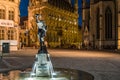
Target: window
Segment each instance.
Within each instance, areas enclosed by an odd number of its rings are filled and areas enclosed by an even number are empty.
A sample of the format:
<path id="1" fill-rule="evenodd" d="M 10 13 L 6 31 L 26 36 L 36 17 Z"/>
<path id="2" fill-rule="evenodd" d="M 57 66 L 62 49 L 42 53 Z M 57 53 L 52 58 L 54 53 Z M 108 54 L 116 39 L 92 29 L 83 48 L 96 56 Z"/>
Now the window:
<path id="1" fill-rule="evenodd" d="M 9 20 L 14 20 L 14 11 L 9 11 Z"/>
<path id="2" fill-rule="evenodd" d="M 5 19 L 5 10 L 4 9 L 0 9 L 0 19 Z"/>
<path id="3" fill-rule="evenodd" d="M 12 31 L 10 30 L 8 30 L 8 40 L 12 40 L 11 36 L 14 34 L 10 32 Z"/>
<path id="4" fill-rule="evenodd" d="M 12 29 L 9 29 L 8 32 L 8 40 L 15 40 L 17 35 L 16 36 L 16 31 Z"/>
<path id="5" fill-rule="evenodd" d="M 100 22 L 99 18 L 100 14 L 99 16 L 100 12 L 98 7 L 97 11 L 96 20 L 96 39 L 99 39 L 100 37 Z"/>
<path id="6" fill-rule="evenodd" d="M 2 28 L 0 31 L 0 40 L 4 40 L 5 39 L 4 36 L 5 32 Z"/>
<path id="7" fill-rule="evenodd" d="M 107 39 L 111 39 L 112 37 L 112 13 L 109 7 L 108 7 L 105 12 L 105 38 Z"/>

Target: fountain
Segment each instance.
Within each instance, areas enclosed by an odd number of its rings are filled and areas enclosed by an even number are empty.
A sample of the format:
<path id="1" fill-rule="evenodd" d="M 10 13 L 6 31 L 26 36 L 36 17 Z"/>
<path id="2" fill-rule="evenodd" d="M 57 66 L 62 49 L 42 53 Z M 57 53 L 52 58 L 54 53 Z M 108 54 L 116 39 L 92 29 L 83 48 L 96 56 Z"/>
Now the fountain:
<path id="1" fill-rule="evenodd" d="M 46 45 L 44 43 L 44 39 L 47 29 L 46 31 L 46 26 L 43 20 L 41 20 L 42 16 L 39 14 L 34 15 L 36 16 L 36 20 L 38 28 L 38 38 L 40 42 L 40 46 L 41 46 L 39 50 L 38 49 L 38 54 L 36 54 L 36 60 L 33 66 L 31 74 L 31 77 L 35 76 L 36 77 L 51 76 L 53 78 L 54 73 L 55 75 L 53 68 L 52 61 L 51 63 L 50 55 L 47 50 Z M 40 20 L 39 19 L 40 16 Z"/>
<path id="2" fill-rule="evenodd" d="M 48 76 L 53 78 L 53 74 L 54 76 L 55 74 L 52 63 L 50 57 L 50 55 L 47 51 L 46 46 L 41 46 L 41 49 L 37 55 L 36 53 L 36 60 L 33 66 L 32 71 L 30 76 L 32 77 L 36 76 L 34 77 L 41 77 Z"/>
<path id="3" fill-rule="evenodd" d="M 47 50 L 46 45 L 44 43 L 44 39 L 47 29 L 46 31 L 46 26 L 43 20 L 40 20 L 37 18 L 42 17 L 42 16 L 38 14 L 34 15 L 36 16 L 36 19 L 38 27 L 38 38 L 40 42 L 40 46 L 41 46 L 36 55 L 34 63 L 32 69 L 30 68 L 31 69 L 27 69 L 23 71 L 18 70 L 2 73 L 2 75 L 3 77 L 10 76 L 12 73 L 12 75 L 15 74 L 13 75 L 19 74 L 15 77 L 8 77 L 11 78 L 7 80 L 95 80 L 94 79 L 94 77 L 90 74 L 86 72 L 78 70 L 69 69 L 59 68 L 53 68 L 53 66 L 51 60 L 50 55 Z M 0 78 L 3 80 L 5 80 L 3 79 L 5 78 Z M 7 75 L 4 75 L 5 74 Z M 6 80 L 8 79 L 5 79 Z"/>

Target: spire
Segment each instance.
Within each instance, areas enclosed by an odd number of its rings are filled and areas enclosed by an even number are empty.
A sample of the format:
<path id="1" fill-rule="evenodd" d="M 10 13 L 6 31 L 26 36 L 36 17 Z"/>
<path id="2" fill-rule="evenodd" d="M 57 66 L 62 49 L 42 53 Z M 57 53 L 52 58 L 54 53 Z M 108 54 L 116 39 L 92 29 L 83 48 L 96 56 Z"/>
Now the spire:
<path id="1" fill-rule="evenodd" d="M 74 8 L 75 6 L 75 11 L 79 12 L 78 11 L 78 0 L 73 0 L 75 1 L 74 5 L 75 3 Z"/>
<path id="2" fill-rule="evenodd" d="M 86 0 L 82 0 L 82 8 L 85 8 L 86 6 Z"/>
<path id="3" fill-rule="evenodd" d="M 29 0 L 29 6 L 31 6 L 35 5 L 35 1 L 37 0 Z"/>
<path id="4" fill-rule="evenodd" d="M 29 6 L 32 6 L 32 2 L 33 1 L 29 0 Z"/>

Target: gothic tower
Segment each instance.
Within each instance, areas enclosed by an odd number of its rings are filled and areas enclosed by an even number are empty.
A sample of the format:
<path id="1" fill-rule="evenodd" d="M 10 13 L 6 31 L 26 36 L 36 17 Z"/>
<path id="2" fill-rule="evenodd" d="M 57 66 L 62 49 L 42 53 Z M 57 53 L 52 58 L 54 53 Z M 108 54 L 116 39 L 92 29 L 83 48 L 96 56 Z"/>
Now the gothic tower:
<path id="1" fill-rule="evenodd" d="M 82 3 L 82 29 L 83 33 L 82 31 L 83 35 L 83 44 L 85 45 L 86 49 L 89 44 L 89 28 L 90 14 L 90 9 L 89 5 L 86 0 L 83 0 Z"/>
<path id="2" fill-rule="evenodd" d="M 111 49 L 109 48 L 114 49 L 120 49 L 120 9 L 119 4 L 120 6 L 120 0 L 106 0 L 108 1 L 104 0 L 90 0 L 90 8 L 88 8 L 87 7 L 86 5 L 86 1 L 84 0 L 83 0 L 82 5 L 83 6 L 82 9 L 82 25 L 83 29 L 88 23 L 87 21 L 89 21 L 90 30 L 89 28 L 90 41 L 93 47 L 94 46 L 96 48 L 100 49 L 104 48 L 102 49 Z M 87 14 L 88 15 L 90 14 L 90 17 L 91 18 L 87 18 Z M 88 9 L 88 11 L 91 11 L 89 12 L 91 13 L 87 12 L 87 9 Z"/>
<path id="3" fill-rule="evenodd" d="M 90 14 L 90 9 L 89 5 L 86 0 L 83 0 L 82 5 L 82 26 L 84 29 L 86 25 L 89 29 L 88 25 L 89 27 Z"/>
<path id="4" fill-rule="evenodd" d="M 82 27 L 85 27 L 85 14 L 86 8 L 85 10 L 86 6 L 86 0 L 82 0 Z"/>

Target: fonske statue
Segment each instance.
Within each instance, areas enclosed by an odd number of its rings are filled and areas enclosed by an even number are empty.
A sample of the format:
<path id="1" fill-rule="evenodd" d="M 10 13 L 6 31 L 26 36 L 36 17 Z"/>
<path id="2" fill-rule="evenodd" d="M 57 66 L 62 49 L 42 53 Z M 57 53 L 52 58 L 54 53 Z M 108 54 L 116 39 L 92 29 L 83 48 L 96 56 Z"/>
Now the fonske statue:
<path id="1" fill-rule="evenodd" d="M 45 42 L 44 39 L 46 34 L 47 28 L 47 27 L 45 23 L 43 19 L 42 21 L 42 16 L 40 14 L 36 14 L 35 16 L 36 18 L 36 22 L 38 29 L 38 33 L 37 33 L 40 44 L 40 49 L 38 50 L 38 54 L 36 54 L 36 58 L 32 69 L 31 76 L 36 76 L 37 77 L 44 76 L 48 76 L 52 77 L 52 76 L 54 72 L 52 64 L 50 57 L 50 55 L 47 50 L 46 46 L 44 42 Z"/>

